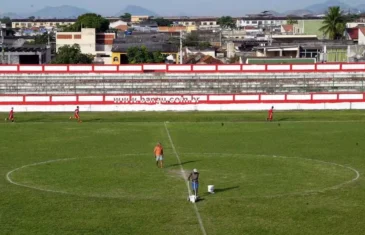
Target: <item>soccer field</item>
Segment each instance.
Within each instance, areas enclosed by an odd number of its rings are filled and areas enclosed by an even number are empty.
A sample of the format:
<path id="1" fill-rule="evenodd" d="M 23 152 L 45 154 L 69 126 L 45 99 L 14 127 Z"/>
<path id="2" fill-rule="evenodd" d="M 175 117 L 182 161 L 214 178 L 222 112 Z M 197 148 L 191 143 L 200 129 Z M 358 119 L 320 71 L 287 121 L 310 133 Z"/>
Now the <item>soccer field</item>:
<path id="1" fill-rule="evenodd" d="M 365 230 L 365 182 L 363 176 L 365 168 L 365 114 L 361 111 L 275 112 L 274 123 L 265 122 L 266 112 L 123 113 L 81 113 L 83 124 L 68 120 L 69 114 L 55 113 L 16 113 L 16 123 L 0 123 L 1 142 L 0 177 L 0 234 L 117 234 L 148 234 L 201 235 L 282 234 L 363 234 Z M 200 171 L 200 201 L 195 204 L 187 202 L 188 190 L 183 172 L 188 173 L 195 167 Z M 165 149 L 165 166 L 162 170 L 156 167 L 152 149 L 160 141 Z M 207 185 L 215 185 L 215 194 L 207 194 Z"/>

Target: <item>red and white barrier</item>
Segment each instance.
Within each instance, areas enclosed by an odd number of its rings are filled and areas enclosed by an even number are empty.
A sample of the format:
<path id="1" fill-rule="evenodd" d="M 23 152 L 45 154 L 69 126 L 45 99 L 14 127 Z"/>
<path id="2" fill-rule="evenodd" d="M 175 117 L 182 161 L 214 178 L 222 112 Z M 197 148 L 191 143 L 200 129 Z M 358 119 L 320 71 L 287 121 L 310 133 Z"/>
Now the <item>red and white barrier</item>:
<path id="1" fill-rule="evenodd" d="M 199 64 L 191 65 L 183 65 L 151 64 L 146 64 L 110 65 L 50 65 L 0 65 L 0 74 L 13 73 L 132 73 L 155 72 L 186 73 L 221 73 L 225 72 L 236 73 L 278 73 L 289 72 L 293 73 L 314 72 L 320 73 L 329 72 L 365 72 L 365 63 L 329 63 L 325 64 L 280 64 L 276 65 L 270 64 L 261 65 L 239 64 L 227 65 L 229 64 L 211 65 L 203 65 Z"/>
<path id="2" fill-rule="evenodd" d="M 137 95 L 133 94 L 109 95 L 0 95 L 0 111 L 5 112 L 9 111 L 10 107 L 14 107 L 18 112 L 29 111 L 47 112 L 72 111 L 77 105 L 81 107 L 83 111 L 186 111 L 209 111 L 232 110 L 266 110 L 272 106 L 279 110 L 320 109 L 365 109 L 365 93 L 315 93 L 311 94 L 207 94 L 175 95 L 174 94 L 164 95 Z"/>

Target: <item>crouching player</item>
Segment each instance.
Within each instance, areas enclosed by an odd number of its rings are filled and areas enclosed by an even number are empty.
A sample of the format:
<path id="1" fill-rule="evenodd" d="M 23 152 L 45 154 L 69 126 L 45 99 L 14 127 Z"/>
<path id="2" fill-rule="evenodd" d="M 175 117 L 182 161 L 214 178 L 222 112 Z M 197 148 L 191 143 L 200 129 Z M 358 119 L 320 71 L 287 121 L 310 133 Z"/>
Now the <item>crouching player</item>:
<path id="1" fill-rule="evenodd" d="M 74 117 L 70 116 L 71 117 L 68 119 L 72 120 L 70 119 L 75 118 L 79 123 L 83 122 L 80 120 L 79 111 L 79 106 L 77 106 L 74 112 Z"/>
<path id="2" fill-rule="evenodd" d="M 12 107 L 9 113 L 9 114 L 8 118 L 4 119 L 7 121 L 10 120 L 8 121 L 14 122 L 14 108 Z"/>

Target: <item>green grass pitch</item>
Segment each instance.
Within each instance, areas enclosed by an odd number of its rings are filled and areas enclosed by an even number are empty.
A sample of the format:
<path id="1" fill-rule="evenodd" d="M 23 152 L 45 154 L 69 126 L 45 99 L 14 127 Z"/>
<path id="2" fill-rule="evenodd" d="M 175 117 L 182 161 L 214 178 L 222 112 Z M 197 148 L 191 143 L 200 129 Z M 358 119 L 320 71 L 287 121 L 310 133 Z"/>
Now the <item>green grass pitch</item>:
<path id="1" fill-rule="evenodd" d="M 276 112 L 274 122 L 265 122 L 266 112 L 119 113 L 82 113 L 83 124 L 67 120 L 70 114 L 60 113 L 16 113 L 16 123 L 0 123 L 1 142 L 0 147 L 0 234 L 61 234 L 139 234 L 209 235 L 274 234 L 365 234 L 365 182 L 363 176 L 365 168 L 365 113 L 361 111 L 332 111 L 304 112 Z M 180 168 L 188 172 L 197 167 L 200 173 L 200 201 L 195 204 L 187 202 L 188 190 Z M 163 144 L 165 151 L 165 169 L 156 168 L 153 149 L 158 140 Z M 207 185 L 215 185 L 215 194 L 207 193 Z"/>

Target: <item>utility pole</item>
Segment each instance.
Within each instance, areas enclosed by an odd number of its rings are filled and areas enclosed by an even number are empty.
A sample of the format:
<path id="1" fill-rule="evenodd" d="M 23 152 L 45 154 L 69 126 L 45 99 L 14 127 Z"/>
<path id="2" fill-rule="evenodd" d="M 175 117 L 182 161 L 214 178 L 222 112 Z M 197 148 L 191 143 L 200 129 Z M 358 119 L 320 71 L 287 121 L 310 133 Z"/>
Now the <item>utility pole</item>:
<path id="1" fill-rule="evenodd" d="M 183 46 L 182 39 L 182 30 L 180 30 L 180 62 L 179 60 L 180 64 L 183 64 L 183 48 L 182 44 Z"/>
<path id="2" fill-rule="evenodd" d="M 220 32 L 220 47 L 222 47 L 222 30 L 224 29 L 220 29 L 219 34 Z"/>
<path id="3" fill-rule="evenodd" d="M 5 50 L 4 45 L 5 47 L 4 42 L 4 34 L 3 29 L 0 25 L 1 36 L 1 40 L 2 56 L 2 64 L 5 64 Z"/>

